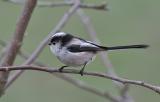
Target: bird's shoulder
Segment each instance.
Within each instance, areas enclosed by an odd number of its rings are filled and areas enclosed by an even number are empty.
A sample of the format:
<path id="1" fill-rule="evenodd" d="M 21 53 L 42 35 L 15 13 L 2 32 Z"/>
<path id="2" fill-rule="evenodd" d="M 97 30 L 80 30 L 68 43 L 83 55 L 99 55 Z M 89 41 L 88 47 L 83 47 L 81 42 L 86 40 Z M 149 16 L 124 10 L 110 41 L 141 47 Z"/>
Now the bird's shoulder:
<path id="1" fill-rule="evenodd" d="M 87 40 L 77 37 L 76 38 L 79 42 L 80 46 L 83 46 L 81 47 L 86 46 L 98 47 L 100 46 L 91 41 Z"/>
<path id="2" fill-rule="evenodd" d="M 66 46 L 69 51 L 74 53 L 83 52 L 94 52 L 98 51 L 99 47 L 97 46 L 95 45 L 97 44 L 92 43 L 94 42 L 89 41 L 79 38 L 74 38 L 76 39 L 72 39 L 72 41 Z"/>

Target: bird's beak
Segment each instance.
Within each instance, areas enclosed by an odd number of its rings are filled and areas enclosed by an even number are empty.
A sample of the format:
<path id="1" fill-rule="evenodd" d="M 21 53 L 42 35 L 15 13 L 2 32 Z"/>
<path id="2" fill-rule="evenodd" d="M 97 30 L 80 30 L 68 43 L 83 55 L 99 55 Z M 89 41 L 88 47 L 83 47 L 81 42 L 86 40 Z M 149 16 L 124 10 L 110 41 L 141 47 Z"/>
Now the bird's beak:
<path id="1" fill-rule="evenodd" d="M 48 45 L 51 45 L 51 42 L 49 42 Z"/>

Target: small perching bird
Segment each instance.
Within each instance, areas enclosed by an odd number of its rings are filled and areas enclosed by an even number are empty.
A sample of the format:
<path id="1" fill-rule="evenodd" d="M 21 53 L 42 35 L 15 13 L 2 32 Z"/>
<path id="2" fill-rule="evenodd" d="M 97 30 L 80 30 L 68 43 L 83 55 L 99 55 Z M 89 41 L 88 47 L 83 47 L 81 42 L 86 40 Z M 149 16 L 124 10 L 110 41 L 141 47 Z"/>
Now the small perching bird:
<path id="1" fill-rule="evenodd" d="M 82 66 L 82 67 L 79 73 L 82 75 L 83 75 L 83 72 L 86 65 L 87 64 L 93 59 L 96 54 L 97 53 L 103 51 L 115 50 L 122 49 L 129 49 L 138 48 L 136 49 L 142 48 L 146 48 L 149 46 L 147 45 L 142 44 L 138 45 L 132 45 L 122 46 L 106 47 L 98 45 L 90 41 L 88 41 L 78 37 L 72 35 L 64 32 L 56 32 L 51 38 L 49 43 L 51 51 L 60 61 L 66 65 L 67 66 L 62 66 L 59 70 L 61 73 L 64 68 L 69 66 L 76 67 Z"/>

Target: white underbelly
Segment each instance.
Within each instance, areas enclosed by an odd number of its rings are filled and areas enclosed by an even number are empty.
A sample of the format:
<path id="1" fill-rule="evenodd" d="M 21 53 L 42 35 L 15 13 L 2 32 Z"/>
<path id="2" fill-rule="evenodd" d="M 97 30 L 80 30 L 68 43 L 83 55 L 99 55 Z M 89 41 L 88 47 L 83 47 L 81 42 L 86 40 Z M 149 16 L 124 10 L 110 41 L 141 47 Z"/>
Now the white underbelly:
<path id="1" fill-rule="evenodd" d="M 95 55 L 95 53 L 89 52 L 83 52 L 73 53 L 66 50 L 58 49 L 54 50 L 56 49 L 51 48 L 52 51 L 61 62 L 68 66 L 72 66 L 75 67 L 84 65 L 84 64 L 89 62 L 95 58 L 93 58 Z"/>
<path id="2" fill-rule="evenodd" d="M 57 56 L 59 59 L 60 60 L 65 64 L 69 66 L 73 66 L 76 67 L 77 66 L 81 66 L 85 64 L 86 63 L 90 62 L 94 56 L 94 53 L 87 52 L 73 53 L 69 53 L 71 52 L 68 53 L 60 54 L 60 56 Z"/>

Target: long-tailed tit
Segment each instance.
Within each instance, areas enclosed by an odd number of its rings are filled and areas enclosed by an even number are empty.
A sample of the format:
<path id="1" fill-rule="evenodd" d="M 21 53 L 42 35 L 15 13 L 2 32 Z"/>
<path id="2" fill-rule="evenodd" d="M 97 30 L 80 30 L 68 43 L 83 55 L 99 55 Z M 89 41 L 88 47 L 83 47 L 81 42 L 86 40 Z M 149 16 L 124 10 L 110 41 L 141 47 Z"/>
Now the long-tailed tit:
<path id="1" fill-rule="evenodd" d="M 62 66 L 59 70 L 61 73 L 64 68 L 65 67 L 71 66 L 74 67 L 82 66 L 82 67 L 79 73 L 82 75 L 83 75 L 83 72 L 86 65 L 87 64 L 94 59 L 94 57 L 98 52 L 105 51 L 114 50 L 123 49 L 142 48 L 146 48 L 149 46 L 147 45 L 142 45 L 144 44 L 138 45 L 132 45 L 122 46 L 106 47 L 98 45 L 90 41 L 88 41 L 78 37 L 72 35 L 64 32 L 57 32 L 59 33 L 55 33 L 51 38 L 49 43 L 50 47 L 51 50 L 60 61 L 66 65 L 66 66 Z"/>

